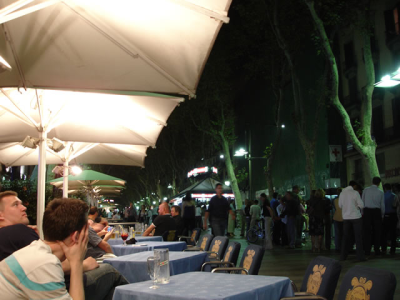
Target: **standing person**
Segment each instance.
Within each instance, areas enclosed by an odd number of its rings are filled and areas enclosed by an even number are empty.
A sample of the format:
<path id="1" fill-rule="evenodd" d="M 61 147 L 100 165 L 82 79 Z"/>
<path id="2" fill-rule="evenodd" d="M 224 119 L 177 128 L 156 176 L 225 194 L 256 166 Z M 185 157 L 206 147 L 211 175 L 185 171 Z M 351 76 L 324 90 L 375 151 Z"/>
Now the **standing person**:
<path id="1" fill-rule="evenodd" d="M 283 202 L 283 198 L 282 196 L 279 200 L 279 204 L 280 203 L 277 207 L 277 214 L 279 217 L 279 221 L 281 222 L 280 226 L 281 230 L 280 235 L 281 245 L 283 246 L 287 246 L 288 244 L 288 239 L 286 227 L 287 221 L 287 216 L 281 217 L 280 217 L 284 211 L 285 209 L 285 203 Z"/>
<path id="2" fill-rule="evenodd" d="M 287 234 L 289 242 L 289 247 L 287 248 L 293 249 L 295 248 L 296 240 L 296 219 L 297 217 L 300 213 L 300 206 L 298 198 L 294 193 L 290 192 L 286 192 L 283 201 L 285 204 L 285 209 L 280 216 L 281 218 L 287 216 L 287 225 L 286 223 Z"/>
<path id="3" fill-rule="evenodd" d="M 281 221 L 277 212 L 277 207 L 279 204 L 278 197 L 278 193 L 274 192 L 276 193 L 273 193 L 273 197 L 270 203 L 270 206 L 274 214 L 273 223 L 273 228 L 272 239 L 274 244 L 276 245 L 280 245 L 280 234 L 281 230 L 280 225 L 281 227 Z"/>
<path id="4" fill-rule="evenodd" d="M 325 209 L 325 205 L 324 201 L 325 193 L 322 189 L 317 189 L 313 197 L 310 198 L 308 207 L 309 223 L 309 231 L 311 238 L 312 248 L 312 252 L 320 252 L 322 247 L 322 237 L 324 233 L 324 223 Z"/>
<path id="5" fill-rule="evenodd" d="M 356 247 L 357 257 L 359 261 L 366 261 L 364 254 L 363 248 L 362 231 L 363 222 L 360 209 L 364 209 L 364 205 L 359 194 L 359 192 L 354 189 L 358 184 L 354 181 L 350 181 L 349 186 L 343 189 L 339 197 L 339 206 L 342 210 L 343 224 L 343 229 L 344 233 L 342 246 L 341 249 L 341 260 L 346 260 L 350 246 L 350 241 L 351 239 L 350 234 L 352 228 L 353 230 L 356 243 Z"/>
<path id="6" fill-rule="evenodd" d="M 275 215 L 271 207 L 270 208 L 270 203 L 265 193 L 262 193 L 260 197 L 264 197 L 263 206 L 263 213 L 265 225 L 265 234 L 264 245 L 264 249 L 273 249 L 272 238 L 272 221 Z"/>
<path id="7" fill-rule="evenodd" d="M 137 216 L 136 207 L 132 204 L 134 203 L 130 203 L 129 211 L 129 215 L 128 220 L 130 222 L 136 222 L 137 220 Z"/>
<path id="8" fill-rule="evenodd" d="M 255 200 L 253 205 L 251 205 L 250 210 L 251 221 L 250 222 L 250 229 L 251 229 L 255 226 L 256 222 L 260 220 L 261 216 L 261 208 L 258 203 L 258 200 Z"/>
<path id="9" fill-rule="evenodd" d="M 153 217 L 152 212 L 152 210 L 150 206 L 149 209 L 147 211 L 147 225 L 151 225 Z"/>
<path id="10" fill-rule="evenodd" d="M 244 210 L 246 226 L 246 234 L 249 231 L 250 227 L 251 220 L 250 209 L 252 204 L 250 200 L 249 199 L 245 199 L 245 206 Z"/>
<path id="11" fill-rule="evenodd" d="M 184 235 L 190 235 L 190 233 L 195 227 L 195 209 L 196 209 L 194 200 L 192 199 L 191 192 L 188 192 L 182 202 L 182 216 L 181 214 L 184 224 Z"/>
<path id="12" fill-rule="evenodd" d="M 145 205 L 141 205 L 141 209 L 139 215 L 139 222 L 141 223 L 145 223 L 145 219 L 147 214 L 146 211 Z"/>
<path id="13" fill-rule="evenodd" d="M 333 202 L 335 211 L 333 217 L 335 233 L 335 249 L 336 253 L 341 251 L 343 235 L 343 223 L 342 210 L 339 206 L 339 197 L 342 190 L 343 189 L 339 188 L 337 190 L 338 195 L 334 200 Z"/>
<path id="14" fill-rule="evenodd" d="M 235 225 L 235 221 L 232 217 L 232 215 L 228 215 L 228 237 L 234 237 Z M 230 204 L 230 208 L 234 213 L 235 211 L 235 209 L 234 200 L 229 199 L 228 201 Z"/>
<path id="15" fill-rule="evenodd" d="M 195 226 L 196 228 L 200 228 L 204 227 L 202 225 L 202 211 L 200 205 L 201 204 L 197 204 L 195 210 L 195 218 L 196 222 Z"/>
<path id="16" fill-rule="evenodd" d="M 399 200 L 396 194 L 393 194 L 391 184 L 387 183 L 383 185 L 384 189 L 385 213 L 383 222 L 382 239 L 381 246 L 383 254 L 386 254 L 387 246 L 387 240 L 389 235 L 391 243 L 390 254 L 394 255 L 396 251 L 396 229 L 398 220 L 397 217 L 397 208 L 399 205 Z"/>
<path id="17" fill-rule="evenodd" d="M 373 185 L 367 188 L 363 191 L 362 198 L 364 205 L 363 228 L 363 236 L 365 248 L 364 249 L 366 255 L 370 255 L 371 251 L 372 239 L 374 244 L 374 249 L 375 255 L 380 255 L 380 249 L 382 229 L 382 221 L 384 217 L 385 211 L 385 206 L 384 193 L 378 187 L 382 180 L 378 177 L 374 177 L 372 181 Z"/>
<path id="18" fill-rule="evenodd" d="M 232 218 L 235 219 L 235 216 L 229 205 L 229 204 L 226 198 L 222 196 L 222 184 L 218 183 L 217 182 L 215 190 L 216 190 L 216 195 L 212 197 L 209 204 L 208 209 L 205 214 L 204 222 L 203 226 L 205 231 L 209 228 L 207 222 L 210 217 L 210 222 L 213 232 L 215 236 L 223 236 L 225 235 L 228 213 L 231 214 Z"/>
<path id="19" fill-rule="evenodd" d="M 299 208 L 299 212 L 296 216 L 296 238 L 295 245 L 298 249 L 302 247 L 302 239 L 303 227 L 305 220 L 303 214 L 305 214 L 305 210 L 303 204 L 303 200 L 299 193 L 300 191 L 298 185 L 296 185 L 292 187 L 292 191 L 294 195 L 295 200 L 298 202 Z"/>
<path id="20" fill-rule="evenodd" d="M 324 204 L 324 215 L 323 219 L 324 227 L 324 236 L 325 244 L 322 244 L 322 248 L 329 251 L 331 247 L 331 238 L 332 222 L 331 217 L 332 203 L 330 199 L 326 197 L 325 198 L 325 193 L 322 189 L 324 196 L 323 200 Z"/>

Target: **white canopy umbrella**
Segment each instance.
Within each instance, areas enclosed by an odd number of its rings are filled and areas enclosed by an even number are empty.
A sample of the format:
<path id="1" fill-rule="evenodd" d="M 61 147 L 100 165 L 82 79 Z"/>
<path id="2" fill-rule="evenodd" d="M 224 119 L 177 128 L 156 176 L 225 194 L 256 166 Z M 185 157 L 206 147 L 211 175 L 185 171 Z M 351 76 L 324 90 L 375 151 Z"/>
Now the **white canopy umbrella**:
<path id="1" fill-rule="evenodd" d="M 63 143 L 55 139 L 52 140 L 48 139 L 46 146 L 46 164 L 63 164 L 62 173 L 64 181 L 62 186 L 63 188 L 63 197 L 67 197 L 70 193 L 68 181 L 69 166 L 71 162 L 78 164 L 84 163 L 89 164 L 98 164 L 121 165 L 144 167 L 144 159 L 146 155 L 147 146 L 135 145 L 112 144 L 94 143 L 71 142 Z M 33 144 L 33 148 L 21 146 L 24 144 L 27 145 L 28 141 L 19 143 L 15 142 L 11 143 L 0 143 L 0 163 L 8 167 L 11 166 L 38 165 L 39 155 L 35 145 L 39 139 L 30 137 L 29 140 Z"/>
<path id="2" fill-rule="evenodd" d="M 39 166 L 38 175 L 38 224 L 40 229 L 44 207 L 44 196 L 47 138 L 65 141 L 83 142 L 95 144 L 109 143 L 138 145 L 146 147 L 155 145 L 157 139 L 170 114 L 182 99 L 176 97 L 145 93 L 124 95 L 76 92 L 70 92 L 58 90 L 45 90 L 29 89 L 24 92 L 15 88 L 0 89 L 0 129 L 1 127 L 0 143 L 19 143 L 23 141 L 22 145 L 32 148 L 38 147 Z M 65 164 L 71 160 L 67 157 L 78 157 L 68 152 L 65 157 Z M 84 149 L 92 147 L 95 152 L 103 147 L 88 146 Z M 109 151 L 114 146 L 107 145 Z M 143 147 L 139 153 L 144 154 Z M 85 163 L 89 163 L 92 158 L 88 159 Z M 127 152 L 134 150 L 127 148 Z M 1 156 L 0 161 L 4 161 Z M 26 139 L 27 135 L 31 137 Z"/>
<path id="3" fill-rule="evenodd" d="M 12 66 L 12 71 L 0 74 L 0 87 L 22 87 L 105 90 L 146 91 L 177 94 L 194 95 L 203 68 L 222 24 L 230 22 L 227 13 L 232 0 L 61 0 L 2 0 L 0 6 L 0 24 L 5 24 L 0 31 L 0 55 Z"/>

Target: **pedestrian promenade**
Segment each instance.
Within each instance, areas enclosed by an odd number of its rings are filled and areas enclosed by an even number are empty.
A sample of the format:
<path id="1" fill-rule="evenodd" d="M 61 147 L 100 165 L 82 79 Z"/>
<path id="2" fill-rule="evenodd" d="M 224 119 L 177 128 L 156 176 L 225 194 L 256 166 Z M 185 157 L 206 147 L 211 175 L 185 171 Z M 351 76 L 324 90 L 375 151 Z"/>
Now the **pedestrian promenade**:
<path id="1" fill-rule="evenodd" d="M 271 250 L 266 250 L 264 256 L 260 270 L 258 275 L 283 276 L 289 277 L 300 288 L 303 278 L 306 269 L 311 260 L 318 256 L 324 256 L 339 260 L 340 254 L 335 252 L 333 248 L 329 251 L 321 251 L 321 253 L 312 253 L 309 239 L 303 248 L 289 249 L 278 246 Z M 345 273 L 352 267 L 358 264 L 365 266 L 392 271 L 395 275 L 397 280 L 397 285 L 394 299 L 400 299 L 400 249 L 397 249 L 397 252 L 395 256 L 389 255 L 384 255 L 377 257 L 371 255 L 367 261 L 361 263 L 356 260 L 355 252 L 348 256 L 348 260 L 341 262 L 342 270 L 336 290 L 335 297 L 337 300 L 340 284 Z M 242 237 L 240 237 L 240 230 L 236 230 L 235 238 L 230 238 L 230 240 L 239 242 L 242 244 L 238 262 L 239 263 L 245 248 L 249 243 Z M 260 241 L 259 245 L 263 245 Z"/>

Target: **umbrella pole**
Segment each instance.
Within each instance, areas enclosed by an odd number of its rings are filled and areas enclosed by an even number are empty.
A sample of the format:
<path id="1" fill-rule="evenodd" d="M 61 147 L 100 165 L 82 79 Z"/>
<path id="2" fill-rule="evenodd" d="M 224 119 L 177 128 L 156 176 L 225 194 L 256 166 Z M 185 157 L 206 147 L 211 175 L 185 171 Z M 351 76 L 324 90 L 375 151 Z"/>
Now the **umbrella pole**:
<path id="1" fill-rule="evenodd" d="M 63 198 L 68 198 L 68 180 L 69 170 L 68 161 L 66 161 L 64 162 L 63 179 Z"/>
<path id="2" fill-rule="evenodd" d="M 38 176 L 37 199 L 37 226 L 39 233 L 41 239 L 43 239 L 43 230 L 42 225 L 43 221 L 43 217 L 45 206 L 45 193 L 46 171 L 46 150 L 47 136 L 47 132 L 43 131 L 38 133 L 40 138 L 39 145 L 39 153 L 38 172 Z"/>

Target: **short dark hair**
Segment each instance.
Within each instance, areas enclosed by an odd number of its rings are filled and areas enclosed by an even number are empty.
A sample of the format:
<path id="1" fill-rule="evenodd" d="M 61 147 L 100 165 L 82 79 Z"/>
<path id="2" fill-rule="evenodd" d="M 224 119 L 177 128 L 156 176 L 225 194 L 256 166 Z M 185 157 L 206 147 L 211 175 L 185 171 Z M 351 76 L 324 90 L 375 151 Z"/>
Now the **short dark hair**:
<path id="1" fill-rule="evenodd" d="M 83 227 L 87 225 L 87 219 L 88 205 L 83 201 L 79 199 L 65 198 L 51 200 L 46 207 L 43 218 L 43 231 L 45 240 L 50 241 L 62 241 L 76 231 L 80 231 Z"/>
<path id="2" fill-rule="evenodd" d="M 93 206 L 92 206 L 89 211 L 89 215 L 93 215 L 97 213 L 98 213 L 98 211 L 97 207 Z"/>
<path id="3" fill-rule="evenodd" d="M 10 196 L 13 196 L 18 197 L 18 194 L 16 192 L 12 191 L 5 191 L 0 193 L 0 209 L 2 212 L 3 208 L 2 202 L 3 198 Z"/>
<path id="4" fill-rule="evenodd" d="M 352 180 L 349 182 L 349 186 L 355 187 L 354 186 L 358 185 L 358 183 L 356 181 Z"/>
<path id="5" fill-rule="evenodd" d="M 383 186 L 385 190 L 391 190 L 392 188 L 391 184 L 389 183 L 385 183 Z"/>
<path id="6" fill-rule="evenodd" d="M 255 200 L 254 203 L 257 204 L 258 204 L 258 200 Z"/>
<path id="7" fill-rule="evenodd" d="M 215 190 L 218 186 L 221 186 L 222 188 L 222 184 L 221 183 L 217 183 L 215 186 Z"/>
<path id="8" fill-rule="evenodd" d="M 171 209 L 174 208 L 174 210 L 180 214 L 181 214 L 181 208 L 177 205 L 173 205 L 171 208 Z"/>
<path id="9" fill-rule="evenodd" d="M 381 178 L 379 177 L 374 177 L 372 181 L 373 184 L 375 185 L 379 185 L 381 182 Z"/>
<path id="10" fill-rule="evenodd" d="M 265 193 L 261 193 L 260 196 L 260 197 L 264 197 L 262 198 L 267 199 L 267 195 Z"/>
<path id="11" fill-rule="evenodd" d="M 277 199 L 276 198 L 278 197 L 278 193 L 276 192 L 273 193 L 273 198 Z"/>

